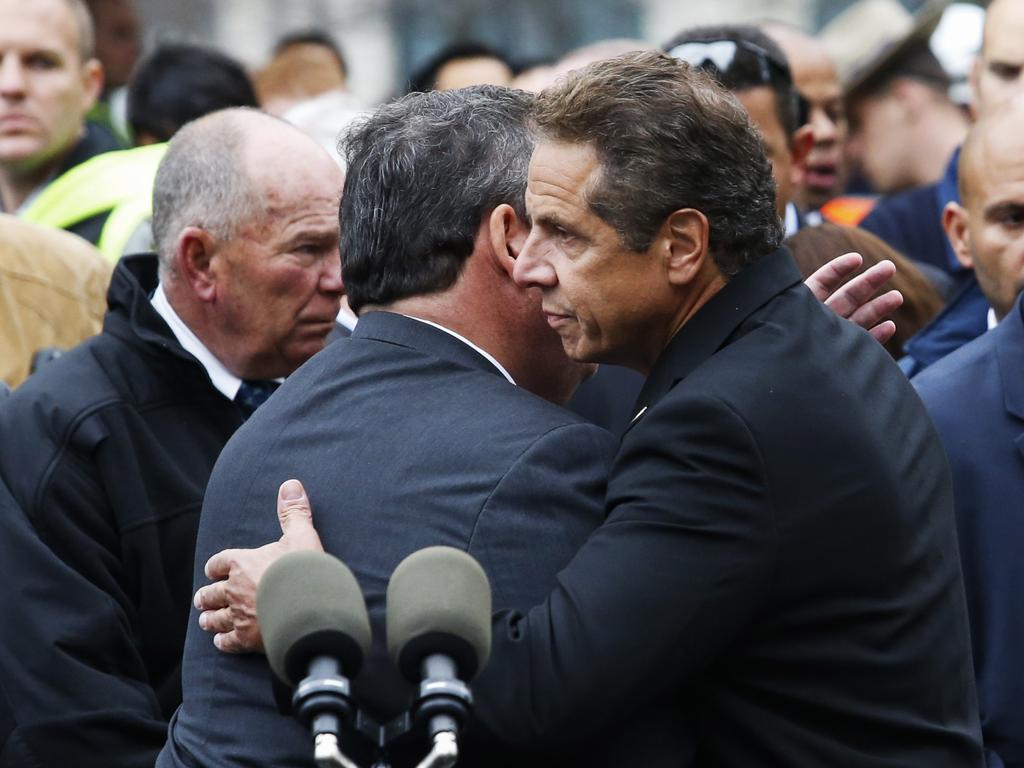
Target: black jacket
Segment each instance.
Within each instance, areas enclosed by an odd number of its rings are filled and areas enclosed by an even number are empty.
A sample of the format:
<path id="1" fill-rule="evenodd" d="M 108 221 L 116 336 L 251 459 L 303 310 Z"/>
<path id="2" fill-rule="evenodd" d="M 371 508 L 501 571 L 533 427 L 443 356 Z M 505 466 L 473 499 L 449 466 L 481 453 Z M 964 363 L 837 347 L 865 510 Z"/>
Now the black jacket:
<path id="1" fill-rule="evenodd" d="M 165 738 L 166 720 L 180 701 L 180 659 L 190 605 L 193 557 L 199 512 L 207 480 L 222 447 L 244 419 L 238 407 L 213 388 L 203 367 L 180 347 L 148 298 L 157 281 L 157 258 L 147 255 L 122 259 L 114 274 L 103 331 L 31 377 L 0 407 L 0 475 L 53 563 L 26 555 L 13 539 L 0 539 L 0 562 L 19 562 L 19 570 L 3 581 L 4 602 L 16 606 L 18 632 L 4 632 L 0 644 L 0 682 L 16 727 L 0 754 L 0 765 L 151 766 Z M 45 570 L 68 579 L 67 589 L 48 589 L 53 598 L 43 600 L 28 590 Z"/>
<path id="2" fill-rule="evenodd" d="M 512 739 L 580 737 L 660 694 L 694 706 L 700 766 L 791 766 L 978 768 L 983 765 L 964 591 L 956 540 L 950 474 L 937 433 L 907 380 L 872 337 L 823 308 L 803 285 L 789 254 L 782 250 L 741 271 L 678 332 L 654 367 L 638 399 L 639 411 L 624 436 L 608 482 L 607 519 L 562 572 L 549 599 L 523 617 L 505 616 L 496 628 L 490 663 L 476 683 L 477 712 L 495 731 Z"/>

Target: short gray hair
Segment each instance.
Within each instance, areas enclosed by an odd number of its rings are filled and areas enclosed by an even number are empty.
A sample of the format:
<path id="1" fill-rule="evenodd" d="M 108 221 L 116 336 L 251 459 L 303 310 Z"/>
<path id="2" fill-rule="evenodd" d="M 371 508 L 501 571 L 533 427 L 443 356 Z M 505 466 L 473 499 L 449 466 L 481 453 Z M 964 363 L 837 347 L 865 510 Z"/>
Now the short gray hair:
<path id="1" fill-rule="evenodd" d="M 348 303 L 355 311 L 366 304 L 386 305 L 403 298 L 446 290 L 454 284 L 473 248 L 481 217 L 502 203 L 510 204 L 521 217 L 525 217 L 524 196 L 533 141 L 527 126 L 527 114 L 533 97 L 523 92 L 495 86 L 476 86 L 451 91 L 414 93 L 380 107 L 372 116 L 352 126 L 341 146 L 348 168 L 341 205 L 341 250 Z"/>
<path id="2" fill-rule="evenodd" d="M 161 276 L 165 278 L 172 272 L 178 235 L 187 227 L 200 227 L 221 240 L 235 238 L 239 226 L 257 207 L 257 196 L 244 163 L 245 134 L 240 118 L 244 113 L 263 114 L 253 109 L 233 108 L 212 113 L 187 124 L 175 134 L 157 171 L 153 189 L 153 238 L 160 260 Z"/>

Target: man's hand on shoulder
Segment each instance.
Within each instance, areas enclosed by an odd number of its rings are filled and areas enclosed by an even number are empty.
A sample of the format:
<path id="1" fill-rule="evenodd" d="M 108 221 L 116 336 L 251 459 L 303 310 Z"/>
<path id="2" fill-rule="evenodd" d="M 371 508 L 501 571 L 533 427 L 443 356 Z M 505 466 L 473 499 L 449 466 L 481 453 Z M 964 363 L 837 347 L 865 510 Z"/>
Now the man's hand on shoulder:
<path id="1" fill-rule="evenodd" d="M 881 261 L 860 275 L 844 283 L 845 279 L 862 265 L 863 260 L 859 254 L 847 253 L 828 262 L 806 279 L 805 284 L 818 299 L 840 316 L 849 319 L 869 332 L 880 343 L 884 343 L 896 333 L 895 322 L 883 319 L 902 305 L 903 297 L 899 291 L 891 290 L 874 298 L 871 297 L 896 274 L 895 264 L 887 260 Z"/>
<path id="2" fill-rule="evenodd" d="M 279 540 L 256 549 L 228 549 L 213 555 L 205 565 L 205 574 L 215 583 L 199 588 L 194 599 L 195 606 L 200 610 L 199 626 L 207 632 L 215 633 L 214 642 L 217 648 L 229 653 L 263 652 L 263 644 L 256 613 L 256 592 L 262 575 L 271 564 L 287 553 L 302 550 L 324 550 L 313 524 L 311 507 L 303 486 L 298 480 L 290 479 L 280 486 L 276 508 L 283 535 Z"/>

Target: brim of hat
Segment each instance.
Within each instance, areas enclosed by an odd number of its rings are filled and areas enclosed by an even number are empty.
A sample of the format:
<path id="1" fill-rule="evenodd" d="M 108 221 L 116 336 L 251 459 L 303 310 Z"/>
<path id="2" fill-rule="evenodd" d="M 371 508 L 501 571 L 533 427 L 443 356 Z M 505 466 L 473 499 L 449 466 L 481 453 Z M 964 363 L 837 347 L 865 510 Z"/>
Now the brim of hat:
<path id="1" fill-rule="evenodd" d="M 885 45 L 871 58 L 852 72 L 844 86 L 844 91 L 848 99 L 861 91 L 894 63 L 908 56 L 917 47 L 927 45 L 951 0 L 928 0 L 914 15 L 912 28 L 902 36 Z"/>

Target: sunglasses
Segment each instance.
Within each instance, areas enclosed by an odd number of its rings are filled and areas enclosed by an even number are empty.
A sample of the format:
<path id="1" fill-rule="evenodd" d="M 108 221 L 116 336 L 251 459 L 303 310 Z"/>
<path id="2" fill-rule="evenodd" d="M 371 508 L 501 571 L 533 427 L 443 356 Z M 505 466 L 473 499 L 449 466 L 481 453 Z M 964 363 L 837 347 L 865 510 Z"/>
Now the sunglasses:
<path id="1" fill-rule="evenodd" d="M 742 40 L 723 39 L 720 40 L 684 42 L 668 50 L 667 55 L 684 62 L 697 69 L 709 72 L 727 88 L 740 89 L 762 85 L 773 86 L 780 83 L 795 93 L 797 125 L 804 125 L 809 119 L 809 103 L 794 87 L 789 67 L 758 45 Z"/>

